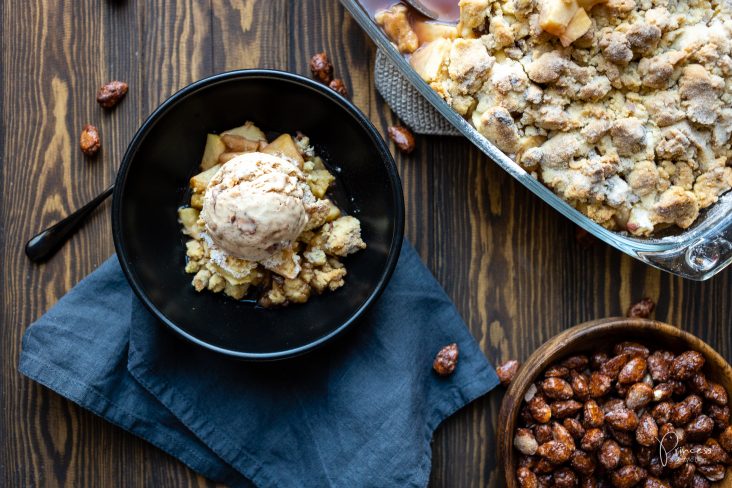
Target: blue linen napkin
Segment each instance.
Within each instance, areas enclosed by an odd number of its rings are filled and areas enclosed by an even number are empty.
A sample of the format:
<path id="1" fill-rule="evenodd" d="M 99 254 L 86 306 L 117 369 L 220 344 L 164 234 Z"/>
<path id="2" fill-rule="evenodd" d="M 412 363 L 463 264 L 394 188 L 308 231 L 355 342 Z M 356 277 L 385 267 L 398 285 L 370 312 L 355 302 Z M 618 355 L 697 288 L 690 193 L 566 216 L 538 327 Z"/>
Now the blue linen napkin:
<path id="1" fill-rule="evenodd" d="M 160 325 L 133 294 L 114 255 L 61 299 L 50 311 L 29 327 L 24 337 L 19 369 L 23 374 L 171 454 L 202 475 L 230 486 L 282 486 L 345 487 L 426 486 L 430 474 L 432 432 L 447 416 L 495 387 L 498 381 L 494 371 L 450 301 L 406 240 L 394 276 L 380 299 L 363 319 L 333 343 L 299 358 L 271 363 L 248 363 L 229 359 L 185 342 Z M 456 372 L 447 378 L 438 377 L 431 369 L 432 359 L 441 346 L 457 341 L 461 352 Z"/>

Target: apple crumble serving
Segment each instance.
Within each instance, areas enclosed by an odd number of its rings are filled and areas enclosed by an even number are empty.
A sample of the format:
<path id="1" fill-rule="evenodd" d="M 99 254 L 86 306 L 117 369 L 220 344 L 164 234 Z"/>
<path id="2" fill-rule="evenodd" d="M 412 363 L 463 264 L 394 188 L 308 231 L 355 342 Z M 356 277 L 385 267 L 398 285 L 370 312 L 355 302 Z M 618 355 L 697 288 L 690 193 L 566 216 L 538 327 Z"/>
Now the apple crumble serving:
<path id="1" fill-rule="evenodd" d="M 398 4 L 376 14 L 376 20 L 427 83 L 498 148 L 576 208 L 606 228 L 646 237 L 669 225 L 687 229 L 701 212 L 732 187 L 732 169 L 729 162 L 732 127 L 732 3 L 716 0 L 460 0 L 460 22 L 456 26 L 415 20 L 404 5 Z"/>
<path id="2" fill-rule="evenodd" d="M 201 164 L 202 172 L 192 177 L 190 205 L 179 209 L 179 220 L 184 234 L 190 238 L 186 243 L 186 272 L 194 275 L 191 285 L 198 291 L 221 292 L 237 300 L 250 296 L 255 289 L 258 293 L 258 303 L 266 308 L 306 302 L 312 294 L 340 288 L 347 273 L 341 258 L 366 248 L 358 218 L 344 215 L 327 193 L 335 179 L 310 144 L 309 138 L 301 134 L 294 137 L 284 133 L 268 143 L 264 133 L 250 121 L 243 126 L 219 134 L 209 134 Z"/>

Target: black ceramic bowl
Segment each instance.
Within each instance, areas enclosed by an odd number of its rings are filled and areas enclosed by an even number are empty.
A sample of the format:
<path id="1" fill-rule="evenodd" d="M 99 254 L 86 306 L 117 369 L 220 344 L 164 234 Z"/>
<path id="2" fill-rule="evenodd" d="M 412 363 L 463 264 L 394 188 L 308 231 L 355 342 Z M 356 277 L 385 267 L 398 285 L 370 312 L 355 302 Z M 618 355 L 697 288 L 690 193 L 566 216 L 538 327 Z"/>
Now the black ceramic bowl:
<path id="1" fill-rule="evenodd" d="M 385 142 L 364 115 L 348 101 L 323 85 L 290 73 L 265 70 L 243 70 L 219 74 L 191 84 L 165 101 L 143 124 L 128 147 L 117 176 L 113 199 L 112 219 L 115 246 L 124 271 L 134 291 L 150 311 L 174 331 L 201 346 L 236 357 L 248 359 L 276 359 L 300 354 L 323 343 L 351 325 L 379 296 L 393 272 L 401 248 L 404 222 L 404 206 L 400 178 Z M 359 218 L 368 248 L 345 259 L 348 271 L 345 287 L 313 297 L 307 303 L 278 309 L 265 309 L 212 292 L 197 293 L 191 285 L 192 275 L 184 273 L 185 249 L 176 210 L 185 203 L 189 178 L 197 172 L 207 135 L 240 125 L 250 119 L 266 132 L 292 133 L 300 131 L 307 135 L 336 174 L 336 203 Z"/>

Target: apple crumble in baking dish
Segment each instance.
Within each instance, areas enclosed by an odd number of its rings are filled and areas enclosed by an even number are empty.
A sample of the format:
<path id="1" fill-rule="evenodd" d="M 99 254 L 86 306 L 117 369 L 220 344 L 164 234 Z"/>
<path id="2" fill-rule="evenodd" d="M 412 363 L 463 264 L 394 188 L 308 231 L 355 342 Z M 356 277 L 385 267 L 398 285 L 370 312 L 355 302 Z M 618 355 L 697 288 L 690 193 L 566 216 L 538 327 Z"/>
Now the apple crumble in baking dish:
<path id="1" fill-rule="evenodd" d="M 638 236 L 649 236 L 666 227 L 688 228 L 697 218 L 701 209 L 711 205 L 732 186 L 732 168 L 729 161 L 732 129 L 732 14 L 732 3 L 715 0 L 460 0 L 460 23 L 453 25 L 417 21 L 405 5 L 398 4 L 377 13 L 375 19 L 423 79 L 482 134 L 527 171 L 589 217 L 609 229 L 623 231 Z"/>
<path id="2" fill-rule="evenodd" d="M 200 172 L 192 177 L 190 205 L 179 209 L 179 219 L 184 234 L 190 238 L 186 244 L 187 263 L 184 271 L 194 274 L 192 285 L 198 291 L 221 292 L 237 300 L 247 297 L 253 289 L 259 292 L 258 303 L 266 308 L 306 302 L 312 294 L 342 288 L 347 272 L 341 258 L 365 248 L 359 220 L 352 216 L 345 216 L 327 193 L 335 179 L 310 144 L 309 138 L 301 134 L 294 138 L 286 133 L 268 142 L 264 133 L 250 121 L 243 126 L 219 134 L 208 134 Z"/>

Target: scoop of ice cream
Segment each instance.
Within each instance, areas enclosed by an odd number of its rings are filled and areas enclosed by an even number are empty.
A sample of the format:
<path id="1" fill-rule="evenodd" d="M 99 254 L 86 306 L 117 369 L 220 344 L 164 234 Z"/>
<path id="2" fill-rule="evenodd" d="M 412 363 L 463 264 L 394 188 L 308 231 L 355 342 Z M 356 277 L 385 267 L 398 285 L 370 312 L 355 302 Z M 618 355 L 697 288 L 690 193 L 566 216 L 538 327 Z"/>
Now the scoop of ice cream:
<path id="1" fill-rule="evenodd" d="M 205 224 L 205 228 L 215 245 L 230 255 L 252 261 L 260 261 L 268 258 L 278 251 L 289 247 L 305 228 L 309 218 L 306 206 L 314 198 L 307 185 L 302 172 L 287 160 L 276 156 L 255 152 L 236 157 L 224 164 L 211 180 L 204 195 L 203 208 L 200 215 Z"/>

